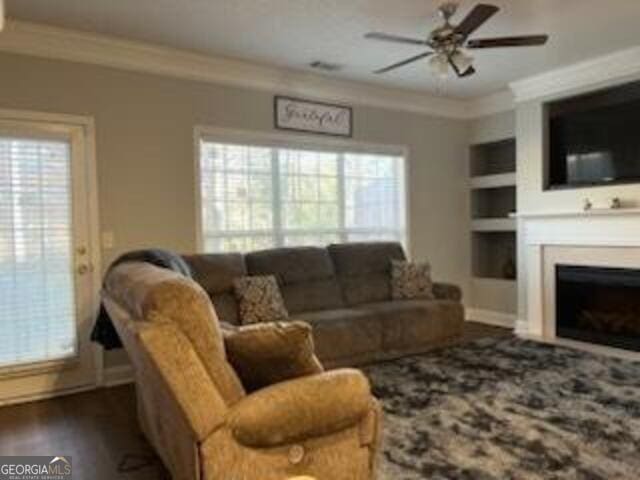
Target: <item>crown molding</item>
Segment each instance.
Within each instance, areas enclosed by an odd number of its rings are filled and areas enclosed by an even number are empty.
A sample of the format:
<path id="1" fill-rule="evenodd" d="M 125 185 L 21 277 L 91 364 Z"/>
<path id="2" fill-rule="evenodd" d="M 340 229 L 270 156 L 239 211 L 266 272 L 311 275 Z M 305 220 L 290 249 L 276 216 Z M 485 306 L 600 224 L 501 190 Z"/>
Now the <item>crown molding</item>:
<path id="1" fill-rule="evenodd" d="M 312 73 L 280 68 L 227 58 L 209 56 L 197 53 L 97 34 L 66 29 L 10 19 L 0 37 L 0 51 L 104 66 L 133 71 L 284 94 L 292 94 L 317 99 L 458 119 L 470 119 L 493 112 L 501 102 L 492 97 L 471 101 L 435 96 L 423 92 L 379 86 L 368 83 L 336 79 Z"/>
<path id="2" fill-rule="evenodd" d="M 582 89 L 593 89 L 640 78 L 640 47 L 635 47 L 581 62 L 517 81 L 509 85 L 515 96 L 516 103 L 524 102 L 541 98 L 559 96 L 573 93 Z"/>
<path id="3" fill-rule="evenodd" d="M 513 92 L 509 89 L 505 89 L 490 95 L 474 99 L 469 101 L 469 109 L 468 113 L 471 118 L 476 118 L 495 114 L 515 110 L 515 104 Z"/>

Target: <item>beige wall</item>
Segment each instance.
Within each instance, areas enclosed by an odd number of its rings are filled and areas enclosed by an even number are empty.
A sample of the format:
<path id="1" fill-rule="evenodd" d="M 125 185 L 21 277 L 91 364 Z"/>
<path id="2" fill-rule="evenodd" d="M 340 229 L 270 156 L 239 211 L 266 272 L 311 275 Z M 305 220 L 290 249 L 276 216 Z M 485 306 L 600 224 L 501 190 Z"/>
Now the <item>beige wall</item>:
<path id="1" fill-rule="evenodd" d="M 516 114 L 515 110 L 511 110 L 477 118 L 471 121 L 470 126 L 470 144 L 486 143 L 514 137 L 516 128 Z"/>
<path id="2" fill-rule="evenodd" d="M 195 227 L 193 131 L 195 125 L 209 125 L 227 128 L 262 131 L 272 130 L 272 108 L 273 94 L 129 72 L 94 66 L 0 53 L 0 108 L 21 109 L 93 116 L 96 123 L 96 136 L 101 230 L 115 232 L 116 249 L 103 252 L 103 263 L 107 264 L 120 253 L 134 248 L 157 246 L 187 252 L 195 250 Z M 410 153 L 410 234 L 413 256 L 431 260 L 436 279 L 456 282 L 466 287 L 469 278 L 467 176 L 468 122 L 365 107 L 355 107 L 355 141 L 408 146 Z M 119 363 L 120 354 L 108 356 L 107 363 Z"/>

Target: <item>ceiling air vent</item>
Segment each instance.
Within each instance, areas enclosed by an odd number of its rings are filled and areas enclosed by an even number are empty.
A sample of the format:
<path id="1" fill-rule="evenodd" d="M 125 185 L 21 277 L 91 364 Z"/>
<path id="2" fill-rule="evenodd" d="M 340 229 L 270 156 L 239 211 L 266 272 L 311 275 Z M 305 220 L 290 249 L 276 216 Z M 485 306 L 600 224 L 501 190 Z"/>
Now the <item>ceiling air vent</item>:
<path id="1" fill-rule="evenodd" d="M 309 64 L 311 68 L 328 72 L 334 72 L 338 71 L 342 69 L 342 65 L 321 61 L 314 61 Z"/>

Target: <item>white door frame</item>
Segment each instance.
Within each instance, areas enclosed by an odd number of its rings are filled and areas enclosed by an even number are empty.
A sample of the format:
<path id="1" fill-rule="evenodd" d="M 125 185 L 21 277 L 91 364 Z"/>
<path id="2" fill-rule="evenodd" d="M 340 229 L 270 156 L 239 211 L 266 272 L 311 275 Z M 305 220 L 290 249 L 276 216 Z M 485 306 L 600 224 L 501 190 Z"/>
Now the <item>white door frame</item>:
<path id="1" fill-rule="evenodd" d="M 85 176 L 83 184 L 85 191 L 83 196 L 87 199 L 87 234 L 88 260 L 90 267 L 87 276 L 91 283 L 90 310 L 97 314 L 100 303 L 101 265 L 101 254 L 99 238 L 99 218 L 95 137 L 95 123 L 93 117 L 19 110 L 0 109 L 0 120 L 6 122 L 21 122 L 54 130 L 61 127 L 76 129 L 82 133 L 84 150 L 83 155 Z M 103 384 L 103 375 L 104 365 L 102 348 L 93 343 L 92 347 L 95 375 L 95 382 L 89 385 L 60 391 L 39 392 L 34 394 L 5 400 L 0 399 L 0 405 L 37 400 L 92 389 Z"/>

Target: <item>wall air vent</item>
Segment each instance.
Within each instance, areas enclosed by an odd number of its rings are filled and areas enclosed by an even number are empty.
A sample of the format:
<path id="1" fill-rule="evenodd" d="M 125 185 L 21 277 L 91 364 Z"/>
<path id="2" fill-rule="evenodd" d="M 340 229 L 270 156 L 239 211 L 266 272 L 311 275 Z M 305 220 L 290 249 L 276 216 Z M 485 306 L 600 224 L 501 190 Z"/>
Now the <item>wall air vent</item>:
<path id="1" fill-rule="evenodd" d="M 328 62 L 320 61 L 314 61 L 309 64 L 311 68 L 327 72 L 334 72 L 339 71 L 343 68 L 342 65 L 337 64 Z"/>

